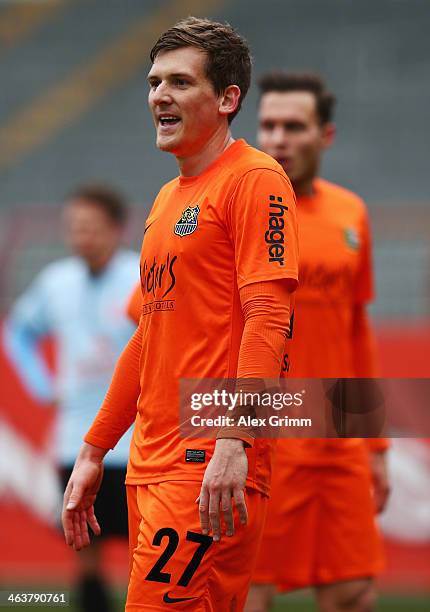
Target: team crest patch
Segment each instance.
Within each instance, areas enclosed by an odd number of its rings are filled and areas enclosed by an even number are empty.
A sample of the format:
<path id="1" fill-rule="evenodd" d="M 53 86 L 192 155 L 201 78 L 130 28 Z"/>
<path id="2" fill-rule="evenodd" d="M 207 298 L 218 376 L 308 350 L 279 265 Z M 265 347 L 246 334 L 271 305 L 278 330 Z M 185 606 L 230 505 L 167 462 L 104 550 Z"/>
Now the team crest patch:
<path id="1" fill-rule="evenodd" d="M 347 244 L 350 248 L 354 250 L 358 250 L 360 246 L 360 242 L 359 237 L 357 231 L 353 228 L 346 228 L 344 231 L 345 240 Z"/>
<path id="2" fill-rule="evenodd" d="M 189 206 L 183 211 L 180 220 L 174 225 L 174 233 L 179 236 L 184 236 L 192 234 L 196 230 L 198 226 L 198 216 L 200 209 L 198 205 L 193 207 Z"/>

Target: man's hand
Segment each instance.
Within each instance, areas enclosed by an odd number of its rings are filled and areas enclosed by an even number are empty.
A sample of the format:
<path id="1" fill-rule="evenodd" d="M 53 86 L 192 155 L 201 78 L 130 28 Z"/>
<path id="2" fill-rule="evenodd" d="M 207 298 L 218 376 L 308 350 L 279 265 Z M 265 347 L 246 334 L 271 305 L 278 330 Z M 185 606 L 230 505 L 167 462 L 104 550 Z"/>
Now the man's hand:
<path id="1" fill-rule="evenodd" d="M 381 513 L 385 509 L 390 492 L 390 489 L 386 456 L 386 452 L 370 452 L 370 466 L 373 484 L 373 492 L 376 511 L 377 513 Z"/>
<path id="2" fill-rule="evenodd" d="M 207 535 L 212 528 L 213 541 L 219 541 L 221 536 L 220 517 L 220 506 L 222 511 L 226 527 L 226 535 L 231 537 L 234 533 L 234 524 L 232 504 L 232 497 L 234 498 L 236 507 L 238 511 L 241 524 L 246 525 L 248 517 L 244 494 L 245 485 L 248 469 L 248 462 L 243 443 L 240 439 L 217 439 L 214 454 L 206 469 L 198 501 L 201 527 L 203 534 Z"/>
<path id="3" fill-rule="evenodd" d="M 62 520 L 66 543 L 78 551 L 90 544 L 88 524 L 95 535 L 100 535 L 101 530 L 94 512 L 94 503 L 103 478 L 103 460 L 106 450 L 98 448 L 88 444 L 83 444 L 64 494 Z"/>

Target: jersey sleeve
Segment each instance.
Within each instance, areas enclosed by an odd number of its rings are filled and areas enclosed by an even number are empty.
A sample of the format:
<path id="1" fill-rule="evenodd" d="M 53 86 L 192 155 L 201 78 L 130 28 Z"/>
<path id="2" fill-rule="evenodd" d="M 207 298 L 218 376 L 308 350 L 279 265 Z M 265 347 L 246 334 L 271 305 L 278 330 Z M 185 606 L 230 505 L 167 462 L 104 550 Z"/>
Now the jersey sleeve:
<path id="1" fill-rule="evenodd" d="M 290 279 L 297 284 L 298 276 L 298 248 L 297 225 L 295 196 L 288 178 L 275 170 L 263 168 L 249 171 L 240 179 L 228 204 L 226 221 L 234 248 L 238 288 L 240 289 L 251 283 L 262 281 L 281 279 Z"/>
<path id="2" fill-rule="evenodd" d="M 360 261 L 357 276 L 355 299 L 356 303 L 366 303 L 371 301 L 374 297 L 374 284 L 372 258 L 371 237 L 369 220 L 367 212 L 363 203 L 363 214 L 361 222 L 360 235 Z"/>
<path id="3" fill-rule="evenodd" d="M 142 292 L 140 282 L 135 287 L 132 293 L 129 298 L 126 309 L 127 315 L 129 319 L 138 325 L 140 318 L 142 310 Z"/>
<path id="4" fill-rule="evenodd" d="M 142 342 L 142 331 L 140 324 L 122 353 L 117 363 L 110 386 L 101 407 L 84 439 L 87 443 L 106 449 L 113 449 L 119 440 L 129 428 L 135 420 L 137 412 L 137 403 L 140 392 L 140 375 L 139 364 Z"/>
<path id="5" fill-rule="evenodd" d="M 249 391 L 260 391 L 260 381 L 270 379 L 278 379 L 281 371 L 281 363 L 285 342 L 285 338 L 289 331 L 290 311 L 292 295 L 284 284 L 280 280 L 266 282 L 255 283 L 240 289 L 240 297 L 244 320 L 244 326 L 238 361 L 237 376 L 241 389 L 246 388 L 248 378 L 250 383 Z M 223 427 L 217 437 L 228 437 L 239 438 L 249 445 L 253 444 L 254 437 L 252 428 L 236 427 Z M 258 380 L 258 389 L 254 387 Z"/>

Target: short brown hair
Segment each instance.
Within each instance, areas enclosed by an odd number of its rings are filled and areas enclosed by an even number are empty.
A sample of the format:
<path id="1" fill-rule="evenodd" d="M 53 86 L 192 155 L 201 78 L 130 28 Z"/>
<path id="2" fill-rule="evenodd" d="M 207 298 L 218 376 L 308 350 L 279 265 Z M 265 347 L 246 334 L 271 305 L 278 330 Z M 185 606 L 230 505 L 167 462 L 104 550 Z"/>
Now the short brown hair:
<path id="1" fill-rule="evenodd" d="M 245 39 L 227 23 L 220 23 L 204 18 L 188 17 L 177 23 L 161 35 L 150 52 L 150 58 L 152 63 L 160 52 L 173 50 L 188 46 L 196 47 L 207 53 L 206 73 L 207 77 L 212 84 L 216 94 L 221 95 L 229 85 L 237 85 L 241 92 L 237 109 L 228 115 L 229 124 L 239 111 L 250 86 L 251 74 L 251 61 L 250 50 Z"/>
<path id="2" fill-rule="evenodd" d="M 281 71 L 274 71 L 263 74 L 258 80 L 258 83 L 261 95 L 272 92 L 281 92 L 304 91 L 312 93 L 315 97 L 316 103 L 316 108 L 321 124 L 324 125 L 332 120 L 334 108 L 336 103 L 336 98 L 331 92 L 327 90 L 325 82 L 319 75 L 311 73 L 288 73 Z"/>
<path id="3" fill-rule="evenodd" d="M 95 205 L 104 211 L 115 225 L 123 227 L 126 223 L 128 216 L 128 208 L 124 197 L 116 190 L 106 185 L 98 184 L 86 184 L 78 187 L 67 196 L 67 202 L 76 201 L 85 201 Z"/>

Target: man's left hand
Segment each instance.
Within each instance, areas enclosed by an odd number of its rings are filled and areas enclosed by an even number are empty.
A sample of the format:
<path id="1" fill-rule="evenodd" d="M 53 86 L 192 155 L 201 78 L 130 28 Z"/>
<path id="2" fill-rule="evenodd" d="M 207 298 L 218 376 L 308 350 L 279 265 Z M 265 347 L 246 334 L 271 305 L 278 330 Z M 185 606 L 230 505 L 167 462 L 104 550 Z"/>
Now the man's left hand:
<path id="1" fill-rule="evenodd" d="M 234 533 L 234 524 L 232 502 L 232 498 L 234 498 L 241 524 L 246 525 L 248 517 L 244 493 L 248 467 L 248 461 L 242 440 L 237 439 L 225 438 L 216 441 L 214 454 L 206 469 L 199 497 L 198 496 L 200 521 L 203 534 L 208 535 L 211 528 L 214 541 L 219 541 L 221 537 L 220 516 L 220 507 L 226 526 L 226 535 L 231 537 Z"/>

